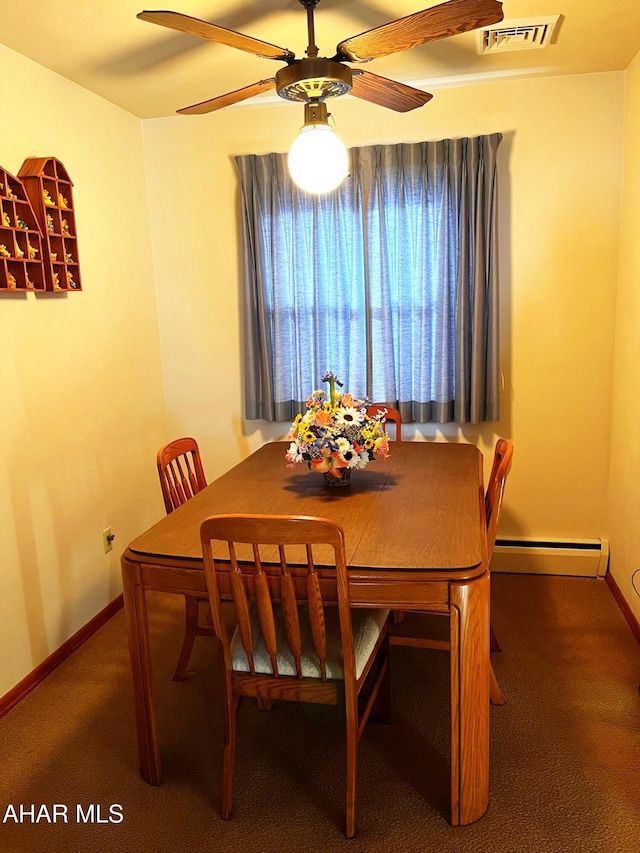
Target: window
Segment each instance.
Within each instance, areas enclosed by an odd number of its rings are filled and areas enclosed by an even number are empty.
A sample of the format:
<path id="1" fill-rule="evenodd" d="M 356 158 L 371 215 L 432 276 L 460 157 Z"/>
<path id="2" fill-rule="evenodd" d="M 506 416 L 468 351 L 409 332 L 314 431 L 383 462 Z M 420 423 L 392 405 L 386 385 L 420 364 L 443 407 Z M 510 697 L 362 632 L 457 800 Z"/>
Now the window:
<path id="1" fill-rule="evenodd" d="M 478 138 L 351 149 L 351 176 L 336 192 L 316 198 L 299 191 L 288 177 L 284 155 L 239 157 L 244 207 L 244 328 L 246 417 L 290 421 L 328 369 L 337 374 L 351 393 L 398 407 L 405 421 L 470 422 L 498 419 L 498 300 L 496 234 L 496 152 L 501 136 L 497 134 Z"/>

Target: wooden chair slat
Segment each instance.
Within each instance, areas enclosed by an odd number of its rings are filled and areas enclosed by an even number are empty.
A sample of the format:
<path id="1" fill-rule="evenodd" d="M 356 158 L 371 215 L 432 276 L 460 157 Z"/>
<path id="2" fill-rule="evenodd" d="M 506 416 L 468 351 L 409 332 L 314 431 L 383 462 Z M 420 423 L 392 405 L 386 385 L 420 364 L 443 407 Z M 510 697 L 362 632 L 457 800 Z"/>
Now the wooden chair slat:
<path id="1" fill-rule="evenodd" d="M 309 569 L 307 580 L 307 593 L 310 623 L 315 650 L 321 665 L 322 678 L 326 679 L 326 657 L 327 653 L 326 640 L 326 631 L 322 595 L 319 580 L 315 568 L 311 547 L 307 545 L 307 554 Z"/>
<path id="2" fill-rule="evenodd" d="M 281 584 L 281 598 L 287 641 L 295 662 L 297 678 L 302 679 L 301 653 L 302 649 L 298 608 L 295 587 L 286 559 L 284 548 L 280 547 L 280 560 L 282 569 Z"/>
<path id="3" fill-rule="evenodd" d="M 190 484 L 183 467 L 186 456 L 179 456 L 174 461 L 179 487 L 185 502 L 192 497 Z"/>
<path id="4" fill-rule="evenodd" d="M 229 548 L 231 562 L 230 579 L 231 593 L 236 612 L 237 626 L 242 644 L 248 659 L 251 674 L 255 674 L 253 654 L 253 634 L 251 625 L 250 608 L 244 580 L 236 558 L 234 546 L 230 541 Z"/>
<path id="5" fill-rule="evenodd" d="M 198 490 L 197 478 L 195 472 L 193 455 L 188 453 L 183 456 L 192 497 Z"/>
<path id="6" fill-rule="evenodd" d="M 167 485 L 171 498 L 171 510 L 175 509 L 187 500 L 180 494 L 176 485 L 176 479 L 171 463 L 167 468 Z"/>
<path id="7" fill-rule="evenodd" d="M 276 632 L 273 608 L 269 586 L 262 564 L 258 547 L 255 543 L 253 547 L 254 554 L 255 574 L 254 578 L 255 588 L 255 594 L 260 626 L 266 650 L 270 658 L 274 675 L 278 677 Z"/>
<path id="8" fill-rule="evenodd" d="M 185 504 L 190 497 L 188 491 L 185 491 L 183 478 L 179 463 L 179 459 L 175 459 L 171 467 L 174 483 L 174 487 L 178 496 L 179 505 Z"/>

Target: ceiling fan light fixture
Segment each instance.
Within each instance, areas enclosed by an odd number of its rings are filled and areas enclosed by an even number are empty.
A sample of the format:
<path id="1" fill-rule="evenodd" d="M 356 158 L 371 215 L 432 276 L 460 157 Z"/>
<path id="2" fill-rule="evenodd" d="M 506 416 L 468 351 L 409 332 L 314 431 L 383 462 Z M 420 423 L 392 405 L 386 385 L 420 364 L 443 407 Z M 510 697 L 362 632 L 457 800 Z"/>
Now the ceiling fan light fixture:
<path id="1" fill-rule="evenodd" d="M 349 161 L 346 147 L 329 125 L 327 109 L 324 103 L 305 104 L 305 123 L 298 136 L 291 145 L 288 156 L 288 167 L 292 180 L 302 189 L 311 194 L 318 195 L 327 193 L 337 188 L 347 176 L 349 171 Z"/>

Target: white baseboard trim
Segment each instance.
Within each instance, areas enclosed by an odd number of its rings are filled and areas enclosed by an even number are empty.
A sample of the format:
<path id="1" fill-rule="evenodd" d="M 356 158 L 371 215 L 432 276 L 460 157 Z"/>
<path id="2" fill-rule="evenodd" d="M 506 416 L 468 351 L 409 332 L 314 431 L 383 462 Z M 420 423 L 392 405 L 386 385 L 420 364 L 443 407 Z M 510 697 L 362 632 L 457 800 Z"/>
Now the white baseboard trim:
<path id="1" fill-rule="evenodd" d="M 496 543 L 491 563 L 491 572 L 564 575 L 585 577 L 604 578 L 607 571 L 609 558 L 609 539 L 582 539 L 576 540 L 515 538 L 499 538 Z"/>

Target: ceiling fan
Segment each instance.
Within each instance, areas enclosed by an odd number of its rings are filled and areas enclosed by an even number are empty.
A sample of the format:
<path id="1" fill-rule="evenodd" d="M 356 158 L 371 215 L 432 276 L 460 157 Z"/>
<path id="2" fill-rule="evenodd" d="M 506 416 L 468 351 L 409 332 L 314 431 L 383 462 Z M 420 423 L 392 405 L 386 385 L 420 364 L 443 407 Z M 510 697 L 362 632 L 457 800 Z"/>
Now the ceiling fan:
<path id="1" fill-rule="evenodd" d="M 244 34 L 176 12 L 168 11 L 144 11 L 136 15 L 139 19 L 233 47 L 261 57 L 287 63 L 272 78 L 264 79 L 245 87 L 178 110 L 182 114 L 204 114 L 239 102 L 274 88 L 278 95 L 287 100 L 303 102 L 311 108 L 323 107 L 326 99 L 350 93 L 356 97 L 399 112 L 404 112 L 420 107 L 432 98 L 431 94 L 397 81 L 359 69 L 352 69 L 344 63 L 361 63 L 498 22 L 503 19 L 502 4 L 499 0 L 451 0 L 393 21 L 339 42 L 333 58 L 320 57 L 315 41 L 314 10 L 321 0 L 298 0 L 307 11 L 308 44 L 305 58 L 298 58 L 289 50 Z"/>

